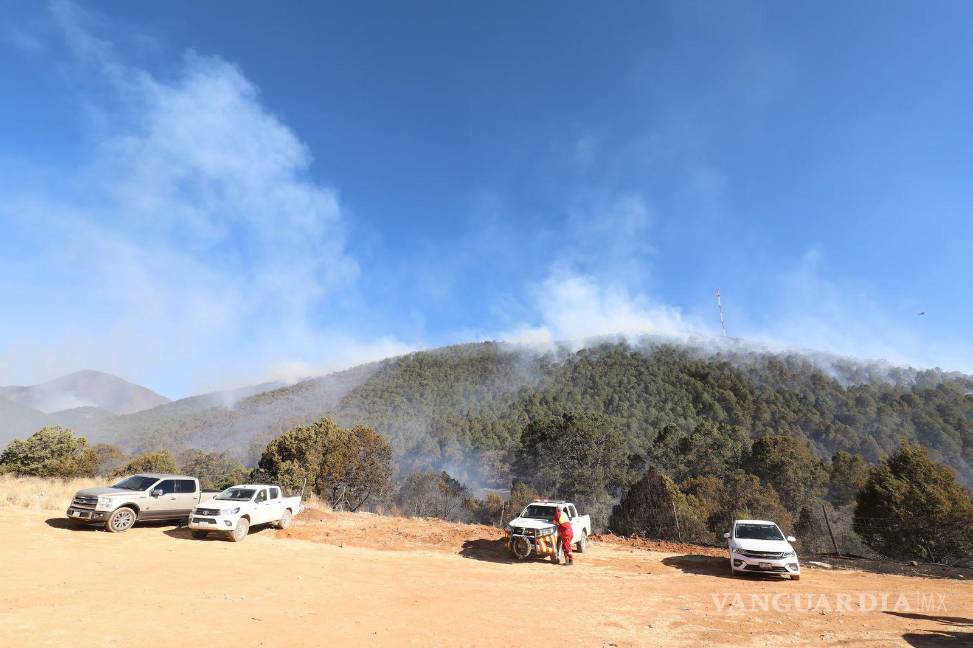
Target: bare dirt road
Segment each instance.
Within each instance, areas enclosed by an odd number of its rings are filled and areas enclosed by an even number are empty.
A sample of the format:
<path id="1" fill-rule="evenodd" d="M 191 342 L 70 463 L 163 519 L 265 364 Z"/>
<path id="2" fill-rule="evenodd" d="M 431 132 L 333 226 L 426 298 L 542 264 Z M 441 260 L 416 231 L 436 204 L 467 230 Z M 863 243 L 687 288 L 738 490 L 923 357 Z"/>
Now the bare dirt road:
<path id="1" fill-rule="evenodd" d="M 621 543 L 597 542 L 571 568 L 542 563 L 510 563 L 498 545 L 496 529 L 436 522 L 310 512 L 289 531 L 259 530 L 240 545 L 218 540 L 198 541 L 174 526 L 140 526 L 123 535 L 72 528 L 51 512 L 30 511 L 0 508 L 0 646 L 131 646 L 135 645 L 332 646 L 352 645 L 485 646 L 566 645 L 593 646 L 962 646 L 973 645 L 973 585 L 964 580 L 896 576 L 854 571 L 806 569 L 801 581 L 729 578 L 725 558 L 675 547 L 666 552 L 644 550 Z"/>

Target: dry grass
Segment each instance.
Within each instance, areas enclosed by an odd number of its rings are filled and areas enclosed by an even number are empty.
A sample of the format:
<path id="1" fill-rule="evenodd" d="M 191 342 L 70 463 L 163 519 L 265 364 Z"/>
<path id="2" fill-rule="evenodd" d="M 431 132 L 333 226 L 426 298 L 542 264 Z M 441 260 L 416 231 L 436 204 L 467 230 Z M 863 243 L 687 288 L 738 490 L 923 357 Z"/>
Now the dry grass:
<path id="1" fill-rule="evenodd" d="M 304 493 L 303 503 L 307 509 L 314 509 L 331 513 L 332 509 L 329 503 L 320 498 L 312 492 L 309 491 Z M 300 493 L 294 493 L 295 495 Z"/>
<path id="2" fill-rule="evenodd" d="M 0 474 L 0 508 L 21 508 L 31 510 L 62 511 L 66 510 L 75 493 L 84 488 L 107 486 L 114 480 L 104 477 L 69 479 L 61 479 L 30 477 L 19 477 L 7 474 Z M 304 502 L 307 507 L 327 512 L 331 511 L 331 506 L 312 493 L 306 493 Z"/>
<path id="3" fill-rule="evenodd" d="M 54 479 L 31 477 L 18 477 L 11 475 L 0 475 L 0 507 L 20 508 L 32 510 L 63 511 L 67 508 L 75 492 L 84 488 L 105 485 L 104 478 Z"/>

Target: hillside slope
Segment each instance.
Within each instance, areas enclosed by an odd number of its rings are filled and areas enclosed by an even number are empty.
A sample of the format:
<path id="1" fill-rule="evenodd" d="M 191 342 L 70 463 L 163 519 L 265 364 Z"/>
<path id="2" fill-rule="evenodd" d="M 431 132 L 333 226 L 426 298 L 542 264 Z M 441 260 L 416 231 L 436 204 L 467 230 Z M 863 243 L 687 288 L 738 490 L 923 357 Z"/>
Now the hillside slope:
<path id="1" fill-rule="evenodd" d="M 80 371 L 41 384 L 30 386 L 12 386 L 0 387 L 0 397 L 24 406 L 47 413 L 52 413 L 82 407 L 96 407 L 115 414 L 127 414 L 144 410 L 169 402 L 166 398 L 144 387 L 131 383 L 111 374 L 94 371 Z"/>
<path id="2" fill-rule="evenodd" d="M 318 419 L 333 412 L 342 397 L 365 381 L 378 369 L 378 365 L 371 364 L 282 387 L 269 384 L 228 392 L 223 392 L 179 400 L 145 411 L 79 425 L 75 430 L 95 442 L 112 442 L 129 451 L 142 451 L 160 448 L 180 449 L 194 447 L 210 450 L 228 450 L 245 459 L 254 459 L 249 446 L 255 442 L 261 447 L 274 437 L 296 425 Z"/>
<path id="3" fill-rule="evenodd" d="M 4 445 L 12 439 L 23 436 L 39 429 L 47 423 L 47 417 L 44 413 L 18 404 L 0 397 L 0 444 Z"/>
<path id="4" fill-rule="evenodd" d="M 760 352 L 731 346 L 709 351 L 647 339 L 638 344 L 607 343 L 577 351 L 565 350 L 543 354 L 497 343 L 469 344 L 416 353 L 243 397 L 233 403 L 205 397 L 186 399 L 127 416 L 75 416 L 74 427 L 93 441 L 111 441 L 132 452 L 160 447 L 226 450 L 252 461 L 264 443 L 290 427 L 332 415 L 343 425 L 370 424 L 391 440 L 399 474 L 418 469 L 445 469 L 471 483 L 503 485 L 509 478 L 509 459 L 527 420 L 569 409 L 586 409 L 614 416 L 628 439 L 631 454 L 646 455 L 662 429 L 686 435 L 703 419 L 741 426 L 753 439 L 771 433 L 787 433 L 808 441 L 823 458 L 843 449 L 876 461 L 907 439 L 928 447 L 932 457 L 953 467 L 966 484 L 973 483 L 973 377 L 934 370 L 922 371 L 824 356 Z"/>
<path id="5" fill-rule="evenodd" d="M 509 347 L 485 344 L 438 350 L 433 363 L 426 352 L 399 359 L 342 400 L 335 412 L 342 422 L 366 422 L 392 438 L 401 465 L 443 468 L 462 475 L 486 468 L 485 477 L 503 476 L 508 452 L 516 445 L 526 420 L 570 409 L 586 409 L 614 416 L 627 436 L 632 454 L 646 455 L 660 431 L 668 426 L 686 435 L 703 419 L 741 426 L 753 439 L 770 433 L 787 433 L 806 440 L 825 458 L 839 449 L 861 454 L 873 463 L 907 439 L 929 447 L 934 458 L 953 467 L 967 484 L 973 481 L 973 380 L 969 376 L 854 362 L 843 359 L 733 350 L 713 353 L 646 340 L 638 346 L 610 343 L 578 351 L 544 355 L 510 351 Z"/>

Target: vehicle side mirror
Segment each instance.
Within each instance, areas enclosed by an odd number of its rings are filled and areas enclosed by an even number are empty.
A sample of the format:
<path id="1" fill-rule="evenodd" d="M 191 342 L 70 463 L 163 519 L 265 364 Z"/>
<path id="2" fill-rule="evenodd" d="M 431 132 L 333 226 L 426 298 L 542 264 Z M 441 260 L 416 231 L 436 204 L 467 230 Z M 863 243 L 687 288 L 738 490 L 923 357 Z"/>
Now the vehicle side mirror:
<path id="1" fill-rule="evenodd" d="M 155 497 L 159 497 L 163 495 L 163 490 L 158 488 L 151 491 L 151 496 Z"/>
<path id="2" fill-rule="evenodd" d="M 796 542 L 796 538 L 793 536 L 788 536 L 787 535 L 786 540 L 791 543 Z"/>
<path id="3" fill-rule="evenodd" d="M 731 535 L 729 532 L 725 532 L 723 535 L 724 539 L 729 539 Z"/>

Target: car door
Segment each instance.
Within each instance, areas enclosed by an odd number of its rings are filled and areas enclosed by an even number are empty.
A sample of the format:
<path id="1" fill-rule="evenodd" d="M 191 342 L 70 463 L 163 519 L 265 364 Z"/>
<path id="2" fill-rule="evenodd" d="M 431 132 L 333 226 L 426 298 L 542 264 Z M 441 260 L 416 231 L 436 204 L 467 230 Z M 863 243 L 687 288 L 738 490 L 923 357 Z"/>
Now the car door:
<path id="1" fill-rule="evenodd" d="M 583 529 L 582 522 L 579 518 L 578 514 L 574 505 L 569 505 L 565 507 L 570 519 L 573 535 L 576 540 L 579 538 Z"/>
<path id="2" fill-rule="evenodd" d="M 198 501 L 198 485 L 195 479 L 177 479 L 175 482 L 175 499 L 172 512 L 173 515 L 178 517 L 187 516 Z"/>
<path id="3" fill-rule="evenodd" d="M 165 519 L 168 517 L 175 517 L 172 512 L 178 506 L 176 492 L 176 480 L 172 479 L 164 479 L 151 488 L 149 505 L 143 508 L 144 513 L 141 517 L 149 519 Z"/>
<path id="4" fill-rule="evenodd" d="M 269 500 L 270 504 L 269 508 L 270 514 L 270 519 L 267 521 L 274 522 L 279 521 L 283 514 L 284 504 L 279 487 L 271 487 L 269 490 Z"/>
<path id="5" fill-rule="evenodd" d="M 262 487 L 255 497 L 254 502 L 254 508 L 251 520 L 253 524 L 263 524 L 271 521 L 272 514 L 270 510 L 271 506 L 267 489 Z"/>

